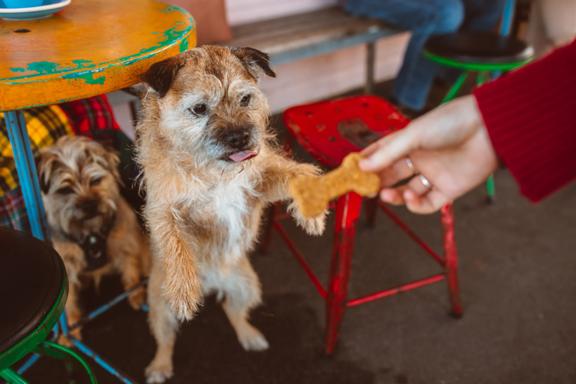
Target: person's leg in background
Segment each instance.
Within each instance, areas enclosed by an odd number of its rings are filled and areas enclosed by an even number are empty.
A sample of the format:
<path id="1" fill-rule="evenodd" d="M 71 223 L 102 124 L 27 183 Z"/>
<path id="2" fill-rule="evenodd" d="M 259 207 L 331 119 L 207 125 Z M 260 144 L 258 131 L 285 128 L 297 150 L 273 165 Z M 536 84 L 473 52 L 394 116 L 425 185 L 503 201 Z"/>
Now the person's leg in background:
<path id="1" fill-rule="evenodd" d="M 473 31 L 488 31 L 495 30 L 502 15 L 504 6 L 507 0 L 463 0 L 465 12 L 465 20 L 462 29 Z"/>
<path id="2" fill-rule="evenodd" d="M 402 66 L 395 80 L 393 97 L 400 106 L 419 111 L 424 108 L 431 87 L 438 68 L 436 64 L 432 63 L 423 56 L 423 47 L 427 39 L 432 35 L 456 32 L 464 21 L 464 9 L 462 0 L 348 0 L 345 7 L 350 13 L 360 16 L 376 18 L 396 26 L 410 30 L 412 35 L 406 50 Z"/>
<path id="3" fill-rule="evenodd" d="M 504 6 L 507 0 L 462 0 L 464 7 L 464 21 L 461 30 L 476 31 L 496 31 L 498 25 L 503 12 Z M 438 76 L 444 80 L 449 84 L 453 84 L 460 75 L 461 71 L 443 66 L 438 72 Z"/>
<path id="4" fill-rule="evenodd" d="M 537 56 L 541 56 L 553 49 L 568 43 L 576 37 L 576 1 L 572 0 L 536 0 L 532 2 L 527 38 L 534 47 Z"/>

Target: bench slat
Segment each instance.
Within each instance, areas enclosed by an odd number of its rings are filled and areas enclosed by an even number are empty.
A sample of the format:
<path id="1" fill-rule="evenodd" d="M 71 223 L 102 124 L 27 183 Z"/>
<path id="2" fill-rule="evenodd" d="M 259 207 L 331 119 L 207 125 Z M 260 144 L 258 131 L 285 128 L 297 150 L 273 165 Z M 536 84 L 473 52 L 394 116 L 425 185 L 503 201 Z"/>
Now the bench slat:
<path id="1" fill-rule="evenodd" d="M 233 27 L 234 37 L 240 37 L 251 36 L 257 34 L 261 31 L 265 33 L 288 30 L 304 25 L 310 25 L 323 20 L 340 20 L 344 21 L 351 18 L 351 17 L 337 7 L 331 7 L 316 11 L 308 12 L 260 21 L 236 26 Z"/>
<path id="2" fill-rule="evenodd" d="M 376 27 L 371 29 L 361 24 L 356 24 L 350 25 L 345 28 L 339 25 L 334 25 L 324 25 L 320 28 L 312 27 L 295 31 L 289 34 L 279 34 L 268 36 L 261 36 L 235 39 L 234 44 L 237 46 L 244 46 L 249 45 L 272 54 L 288 49 L 292 49 L 299 46 L 304 46 L 324 41 L 356 35 L 369 35 L 371 31 L 378 31 L 382 29 Z"/>
<path id="3" fill-rule="evenodd" d="M 270 54 L 272 63 L 279 64 L 337 50 L 358 44 L 372 42 L 384 36 L 395 34 L 400 31 L 373 20 L 362 19 L 350 16 L 337 7 L 327 8 L 327 9 L 263 21 L 235 27 L 233 29 L 234 38 L 229 44 L 233 46 L 250 46 L 264 51 Z"/>
<path id="4" fill-rule="evenodd" d="M 383 37 L 398 34 L 402 31 L 374 20 L 365 19 L 352 16 L 343 11 L 340 7 L 331 7 L 319 10 L 241 25 L 232 28 L 234 38 L 228 45 L 235 46 L 250 46 L 261 50 L 270 54 L 272 64 L 280 64 L 322 54 L 328 53 L 356 45 L 374 42 Z"/>
<path id="5" fill-rule="evenodd" d="M 317 44 L 310 45 L 280 52 L 271 55 L 271 63 L 274 65 L 278 65 L 315 56 L 329 53 L 354 46 L 371 42 L 374 42 L 386 36 L 390 36 L 398 34 L 398 31 L 388 30 L 380 30 L 365 34 L 352 36 L 344 38 L 321 42 Z"/>

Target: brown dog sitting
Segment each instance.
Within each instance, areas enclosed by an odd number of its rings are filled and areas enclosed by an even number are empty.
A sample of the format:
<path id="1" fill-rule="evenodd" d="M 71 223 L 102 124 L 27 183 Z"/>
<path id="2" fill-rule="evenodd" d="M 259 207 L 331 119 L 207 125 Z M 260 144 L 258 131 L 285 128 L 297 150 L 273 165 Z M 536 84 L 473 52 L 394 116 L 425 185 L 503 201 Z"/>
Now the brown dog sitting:
<path id="1" fill-rule="evenodd" d="M 232 49 L 213 46 L 205 46 L 153 65 L 143 79 L 151 88 L 143 99 L 143 118 L 137 129 L 139 135 L 138 158 L 143 168 L 147 199 L 145 214 L 150 229 L 153 257 L 149 288 L 150 325 L 158 346 L 156 355 L 146 371 L 148 383 L 160 383 L 173 375 L 172 354 L 179 320 L 191 319 L 207 293 L 216 293 L 222 300 L 223 308 L 234 329 L 241 344 L 246 350 L 263 350 L 269 347 L 263 335 L 248 322 L 249 311 L 261 302 L 260 283 L 247 257 L 255 244 L 263 208 L 270 203 L 289 199 L 288 181 L 298 175 L 316 175 L 319 169 L 311 165 L 297 163 L 285 157 L 271 145 L 272 135 L 268 129 L 269 110 L 266 99 L 257 86 L 257 79 L 261 72 L 274 77 L 266 54 L 251 48 Z M 306 221 L 294 207 L 291 212 L 298 222 L 309 234 L 321 234 L 324 229 L 324 214 Z"/>
<path id="2" fill-rule="evenodd" d="M 124 288 L 127 290 L 138 284 L 143 277 L 148 275 L 150 260 L 148 239 L 141 230 L 134 212 L 119 192 L 118 157 L 95 141 L 81 137 L 63 137 L 58 140 L 55 145 L 42 149 L 39 155 L 39 175 L 43 201 L 45 206 L 51 239 L 54 247 L 64 261 L 69 281 L 69 291 L 65 309 L 71 325 L 76 322 L 83 316 L 77 295 L 85 282 L 91 280 L 97 286 L 102 276 L 115 271 L 121 275 Z M 131 306 L 137 310 L 145 300 L 146 290 L 142 287 L 132 292 L 128 299 Z M 79 328 L 72 331 L 73 336 L 80 338 Z"/>

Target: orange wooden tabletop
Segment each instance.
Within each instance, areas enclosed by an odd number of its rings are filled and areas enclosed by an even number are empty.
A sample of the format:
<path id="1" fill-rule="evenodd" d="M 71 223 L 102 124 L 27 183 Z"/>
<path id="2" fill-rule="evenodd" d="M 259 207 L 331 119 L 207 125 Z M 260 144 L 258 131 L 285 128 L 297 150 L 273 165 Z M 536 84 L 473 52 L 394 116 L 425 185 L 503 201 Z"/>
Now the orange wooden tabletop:
<path id="1" fill-rule="evenodd" d="M 73 0 L 70 5 L 50 18 L 31 21 L 0 21 L 0 111 L 14 110 L 84 98 L 117 90 L 137 83 L 141 74 L 153 63 L 187 50 L 196 44 L 195 26 L 192 17 L 183 9 L 152 0 Z"/>

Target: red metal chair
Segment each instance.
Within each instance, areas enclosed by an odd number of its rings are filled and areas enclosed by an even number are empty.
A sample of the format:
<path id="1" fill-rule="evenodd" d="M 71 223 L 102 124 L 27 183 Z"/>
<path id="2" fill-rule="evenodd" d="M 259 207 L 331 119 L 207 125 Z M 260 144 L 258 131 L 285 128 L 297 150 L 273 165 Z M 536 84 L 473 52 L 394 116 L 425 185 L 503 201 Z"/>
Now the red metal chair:
<path id="1" fill-rule="evenodd" d="M 336 344 L 341 322 L 346 309 L 378 299 L 446 280 L 449 290 L 452 314 L 457 317 L 462 316 L 457 271 L 457 256 L 454 238 L 454 222 L 451 205 L 444 206 L 441 211 L 441 220 L 444 231 L 444 257 L 438 254 L 412 231 L 400 218 L 384 205 L 379 204 L 383 211 L 411 238 L 443 268 L 440 273 L 393 288 L 351 299 L 348 298 L 348 283 L 350 275 L 350 268 L 355 236 L 355 227 L 361 212 L 362 197 L 352 192 L 338 198 L 335 204 L 336 213 L 330 275 L 327 289 L 325 288 L 290 238 L 282 225 L 280 216 L 272 213 L 273 228 L 278 232 L 306 273 L 320 295 L 326 302 L 325 349 L 327 353 L 332 353 Z M 402 128 L 408 124 L 408 120 L 399 113 L 387 102 L 374 96 L 359 96 L 294 107 L 284 112 L 284 122 L 296 140 L 323 165 L 330 167 L 336 167 L 348 153 L 358 151 L 368 142 Z M 368 200 L 368 220 L 373 222 L 378 200 Z"/>

